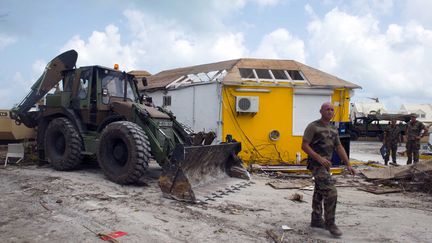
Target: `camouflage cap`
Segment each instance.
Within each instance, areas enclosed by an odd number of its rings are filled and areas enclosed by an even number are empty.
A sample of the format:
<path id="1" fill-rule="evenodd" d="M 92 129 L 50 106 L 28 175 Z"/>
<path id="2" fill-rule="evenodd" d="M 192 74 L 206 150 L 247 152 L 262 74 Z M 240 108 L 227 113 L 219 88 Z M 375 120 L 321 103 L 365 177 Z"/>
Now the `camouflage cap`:
<path id="1" fill-rule="evenodd" d="M 410 117 L 414 117 L 417 118 L 419 116 L 415 113 L 411 113 L 410 116 Z"/>

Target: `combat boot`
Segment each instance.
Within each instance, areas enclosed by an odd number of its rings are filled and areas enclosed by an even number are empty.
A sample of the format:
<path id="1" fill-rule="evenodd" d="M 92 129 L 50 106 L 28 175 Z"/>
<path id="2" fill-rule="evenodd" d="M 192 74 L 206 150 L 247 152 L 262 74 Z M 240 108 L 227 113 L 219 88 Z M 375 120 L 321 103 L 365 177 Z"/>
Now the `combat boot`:
<path id="1" fill-rule="evenodd" d="M 311 221 L 311 222 L 310 226 L 316 228 L 325 228 L 325 225 L 323 220 L 321 221 Z"/>
<path id="2" fill-rule="evenodd" d="M 312 215 L 311 220 L 310 226 L 316 228 L 325 228 L 325 224 L 323 219 L 320 215 L 319 217 L 317 216 Z"/>
<path id="3" fill-rule="evenodd" d="M 341 230 L 334 224 L 329 224 L 331 225 L 326 225 L 326 229 L 334 236 L 336 237 L 340 237 L 342 234 Z"/>

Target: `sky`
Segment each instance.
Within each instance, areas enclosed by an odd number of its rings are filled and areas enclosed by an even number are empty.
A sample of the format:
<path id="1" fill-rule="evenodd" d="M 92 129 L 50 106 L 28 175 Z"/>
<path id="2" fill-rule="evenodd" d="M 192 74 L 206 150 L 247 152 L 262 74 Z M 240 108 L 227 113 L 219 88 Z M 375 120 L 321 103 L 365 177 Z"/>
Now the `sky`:
<path id="1" fill-rule="evenodd" d="M 53 0 L 29 1 L 0 0 L 0 108 L 8 109 L 22 100 L 42 73 L 46 64 L 56 56 L 66 50 L 75 49 L 78 53 L 77 66 L 96 65 L 111 67 L 117 62 L 123 71 L 144 70 L 155 73 L 168 69 L 240 58 L 263 58 L 295 60 L 361 86 L 352 98 L 352 102 L 374 102 L 370 98 L 378 98 L 388 109 L 397 111 L 402 104 L 432 104 L 432 14 L 432 0 L 323 0 L 319 1 L 283 0 L 124 0 Z"/>

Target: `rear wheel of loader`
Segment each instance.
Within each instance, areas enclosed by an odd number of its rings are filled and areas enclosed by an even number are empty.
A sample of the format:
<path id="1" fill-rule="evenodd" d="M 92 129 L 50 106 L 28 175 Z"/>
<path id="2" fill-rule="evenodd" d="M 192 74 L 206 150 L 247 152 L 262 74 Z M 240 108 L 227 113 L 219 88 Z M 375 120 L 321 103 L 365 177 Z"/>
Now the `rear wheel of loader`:
<path id="1" fill-rule="evenodd" d="M 147 136 L 141 127 L 134 123 L 126 121 L 120 121 L 109 124 L 103 131 L 100 138 L 100 142 L 98 152 L 98 162 L 104 173 L 110 180 L 120 184 L 128 184 L 137 182 L 139 179 L 145 172 L 148 167 L 148 163 L 150 156 L 150 145 Z"/>
<path id="2" fill-rule="evenodd" d="M 83 142 L 77 130 L 73 124 L 66 118 L 56 118 L 50 122 L 46 130 L 44 142 L 45 151 L 45 155 L 50 164 L 57 170 L 71 170 L 77 167 L 81 162 L 82 156 L 81 154 Z"/>

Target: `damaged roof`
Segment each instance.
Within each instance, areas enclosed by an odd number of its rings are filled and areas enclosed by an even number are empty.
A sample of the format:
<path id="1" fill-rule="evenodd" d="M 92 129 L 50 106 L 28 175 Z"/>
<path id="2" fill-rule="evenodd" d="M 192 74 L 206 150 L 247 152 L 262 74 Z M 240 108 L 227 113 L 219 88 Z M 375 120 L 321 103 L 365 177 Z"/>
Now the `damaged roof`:
<path id="1" fill-rule="evenodd" d="M 137 78 L 141 78 L 151 76 L 151 73 L 147 72 L 149 71 L 141 70 L 133 70 L 129 72 L 128 73 L 132 75 L 133 75 Z"/>
<path id="2" fill-rule="evenodd" d="M 354 89 L 362 87 L 355 84 L 301 63 L 293 60 L 263 59 L 242 58 L 232 60 L 180 68 L 162 71 L 154 75 L 147 77 L 148 82 L 148 86 L 144 87 L 139 87 L 140 89 L 151 90 L 165 89 L 179 87 L 171 85 L 175 82 L 178 83 L 189 81 L 187 77 L 192 75 L 203 74 L 208 77 L 208 81 L 214 81 L 214 77 L 218 78 L 223 83 L 229 85 L 240 85 L 245 82 L 252 81 L 260 82 L 259 78 L 248 78 L 242 77 L 240 70 L 253 69 L 254 74 L 259 70 L 265 70 L 280 71 L 285 70 L 286 75 L 289 76 L 287 72 L 298 71 L 304 79 L 305 86 L 318 87 L 323 87 L 340 88 L 342 87 Z M 265 83 L 273 80 L 267 79 L 262 79 Z M 270 74 L 275 82 L 274 74 Z M 188 84 L 195 83 L 193 79 Z M 291 81 L 297 81 L 287 77 Z M 214 72 L 210 75 L 208 74 Z"/>

